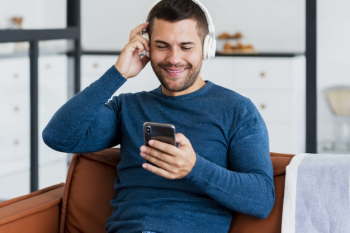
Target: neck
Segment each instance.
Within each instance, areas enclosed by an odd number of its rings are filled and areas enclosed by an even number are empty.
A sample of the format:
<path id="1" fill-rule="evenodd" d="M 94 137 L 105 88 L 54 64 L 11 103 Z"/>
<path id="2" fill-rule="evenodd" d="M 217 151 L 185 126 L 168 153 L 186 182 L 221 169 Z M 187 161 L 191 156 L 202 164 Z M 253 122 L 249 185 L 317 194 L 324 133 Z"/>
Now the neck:
<path id="1" fill-rule="evenodd" d="M 196 81 L 190 87 L 185 90 L 181 91 L 171 91 L 167 89 L 162 85 L 162 93 L 167 96 L 179 96 L 189 94 L 198 90 L 205 86 L 206 82 L 200 77 L 198 77 Z"/>

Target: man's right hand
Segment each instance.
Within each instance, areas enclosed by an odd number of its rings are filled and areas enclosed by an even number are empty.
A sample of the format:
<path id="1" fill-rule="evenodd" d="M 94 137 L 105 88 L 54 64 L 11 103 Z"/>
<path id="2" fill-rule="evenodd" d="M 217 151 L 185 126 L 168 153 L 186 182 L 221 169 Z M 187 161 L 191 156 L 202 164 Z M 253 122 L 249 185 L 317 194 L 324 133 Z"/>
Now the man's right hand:
<path id="1" fill-rule="evenodd" d="M 129 39 L 129 43 L 124 47 L 115 65 L 116 69 L 120 72 L 122 76 L 126 78 L 126 79 L 134 77 L 139 74 L 139 73 L 145 66 L 149 62 L 150 58 L 146 56 L 140 57 L 140 55 L 143 50 L 150 51 L 150 47 L 148 41 L 140 35 L 142 31 L 148 27 L 148 22 L 140 25 L 131 31 Z"/>

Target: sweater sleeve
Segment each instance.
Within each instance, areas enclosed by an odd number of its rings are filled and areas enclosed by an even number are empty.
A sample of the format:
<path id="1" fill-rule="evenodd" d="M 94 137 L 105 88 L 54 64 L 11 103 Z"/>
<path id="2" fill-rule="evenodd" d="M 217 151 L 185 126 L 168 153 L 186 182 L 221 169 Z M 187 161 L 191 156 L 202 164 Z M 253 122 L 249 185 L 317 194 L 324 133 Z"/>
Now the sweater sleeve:
<path id="1" fill-rule="evenodd" d="M 97 151 L 119 144 L 118 127 L 118 120 L 119 106 L 117 96 L 108 102 L 109 98 L 119 89 L 126 80 L 113 65 L 103 76 L 79 93 L 74 96 L 57 111 L 43 131 L 42 136 L 45 143 L 50 147 L 58 151 L 71 153 L 82 152 L 88 152 Z"/>
<path id="2" fill-rule="evenodd" d="M 232 133 L 228 153 L 228 169 L 220 166 L 204 158 L 198 154 L 196 163 L 192 170 L 186 177 L 201 190 L 221 204 L 231 210 L 261 218 L 266 218 L 270 213 L 273 207 L 275 198 L 273 178 L 273 171 L 270 157 L 268 135 L 265 123 L 256 108 L 249 100 L 240 111 L 239 117 L 235 117 L 234 124 L 239 125 L 231 127 Z"/>

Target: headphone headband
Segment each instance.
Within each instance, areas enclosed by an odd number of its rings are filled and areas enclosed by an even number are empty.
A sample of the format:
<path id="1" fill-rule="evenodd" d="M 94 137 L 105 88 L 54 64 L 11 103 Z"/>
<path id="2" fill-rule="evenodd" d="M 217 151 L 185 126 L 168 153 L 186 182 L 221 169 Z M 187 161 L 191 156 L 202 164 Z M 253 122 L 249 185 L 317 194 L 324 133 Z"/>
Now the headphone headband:
<path id="1" fill-rule="evenodd" d="M 208 10 L 207 9 L 199 0 L 191 0 L 195 3 L 200 7 L 205 14 L 207 20 L 208 26 L 208 30 L 210 35 L 214 38 L 215 38 L 215 29 L 212 18 L 211 17 Z M 156 4 L 157 4 L 162 0 L 157 0 L 150 8 L 148 11 L 144 20 L 144 22 L 146 22 L 149 14 L 150 12 Z"/>

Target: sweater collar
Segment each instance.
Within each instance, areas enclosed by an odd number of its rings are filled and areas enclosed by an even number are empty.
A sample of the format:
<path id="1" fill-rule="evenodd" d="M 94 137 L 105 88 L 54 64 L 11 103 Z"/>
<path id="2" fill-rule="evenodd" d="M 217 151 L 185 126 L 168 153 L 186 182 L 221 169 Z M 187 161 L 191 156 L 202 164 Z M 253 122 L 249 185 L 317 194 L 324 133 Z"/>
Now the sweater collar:
<path id="1" fill-rule="evenodd" d="M 154 93 L 158 96 L 164 99 L 182 100 L 185 99 L 193 98 L 201 95 L 205 93 L 213 84 L 211 81 L 205 80 L 206 84 L 201 88 L 195 91 L 184 95 L 176 96 L 168 96 L 162 93 L 162 87 L 161 85 L 157 88 L 152 91 Z"/>

